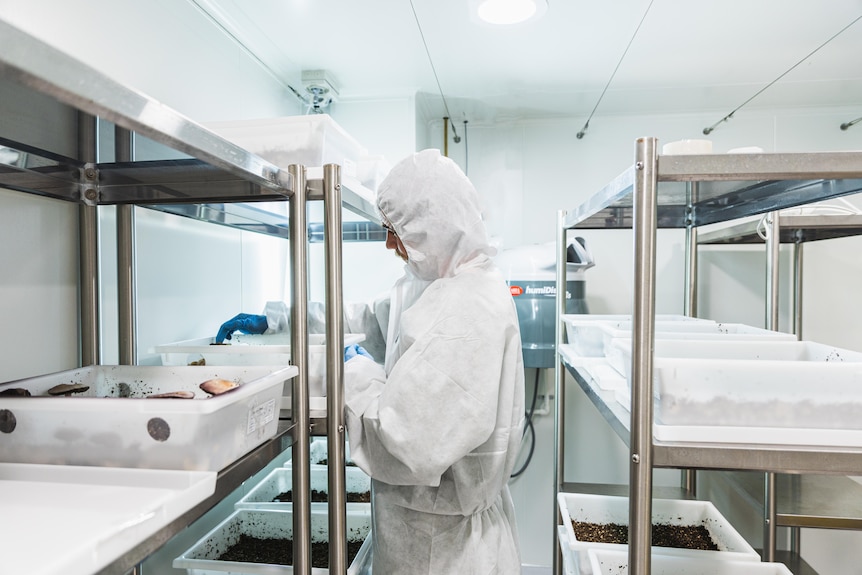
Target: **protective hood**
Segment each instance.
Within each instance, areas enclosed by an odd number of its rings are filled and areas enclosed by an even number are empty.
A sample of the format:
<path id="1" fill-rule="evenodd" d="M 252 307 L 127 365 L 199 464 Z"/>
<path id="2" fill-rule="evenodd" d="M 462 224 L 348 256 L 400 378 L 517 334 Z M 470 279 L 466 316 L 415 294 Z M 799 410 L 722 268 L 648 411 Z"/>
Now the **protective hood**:
<path id="1" fill-rule="evenodd" d="M 454 161 L 440 154 L 439 150 L 429 149 L 414 154 L 396 164 L 378 188 L 377 204 L 383 222 L 395 232 L 405 247 L 408 255 L 407 265 L 418 278 L 429 281 L 454 276 L 461 267 L 484 264 L 496 251 L 489 243 L 482 217 L 476 189 Z"/>

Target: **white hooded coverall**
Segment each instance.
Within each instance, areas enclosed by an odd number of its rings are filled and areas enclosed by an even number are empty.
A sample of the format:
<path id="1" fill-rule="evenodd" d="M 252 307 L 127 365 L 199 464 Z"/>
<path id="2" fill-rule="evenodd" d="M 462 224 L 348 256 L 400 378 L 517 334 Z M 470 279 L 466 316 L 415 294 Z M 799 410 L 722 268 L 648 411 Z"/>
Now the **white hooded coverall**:
<path id="1" fill-rule="evenodd" d="M 493 254 L 482 220 L 476 190 L 455 163 L 435 150 L 424 150 L 397 164 L 378 189 L 378 206 L 384 223 L 396 232 L 409 254 L 404 277 L 395 284 L 389 302 L 385 366 L 359 355 L 345 364 L 345 413 L 352 460 L 372 478 L 373 542 L 373 571 L 375 575 L 479 575 L 520 573 L 520 558 L 514 510 L 507 484 L 520 447 L 524 417 L 523 361 L 517 315 L 508 287 L 490 258 Z"/>

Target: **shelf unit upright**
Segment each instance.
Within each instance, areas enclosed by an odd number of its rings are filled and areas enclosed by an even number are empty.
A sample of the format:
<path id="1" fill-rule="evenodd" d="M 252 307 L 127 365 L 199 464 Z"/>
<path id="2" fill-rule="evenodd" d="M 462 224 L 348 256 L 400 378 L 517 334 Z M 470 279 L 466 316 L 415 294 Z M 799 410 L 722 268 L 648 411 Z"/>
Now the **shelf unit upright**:
<path id="1" fill-rule="evenodd" d="M 653 439 L 653 349 L 655 330 L 655 261 L 657 228 L 686 228 L 687 309 L 693 307 L 696 300 L 696 269 L 697 227 L 728 221 L 862 192 L 862 153 L 854 152 L 775 154 L 659 156 L 656 138 L 639 138 L 635 143 L 634 163 L 581 206 L 571 211 L 560 211 L 557 224 L 557 350 L 563 344 L 565 304 L 565 247 L 569 228 L 631 228 L 634 236 L 634 268 L 633 273 L 631 407 L 630 413 L 619 407 L 612 396 L 600 393 L 560 357 L 556 366 L 555 459 L 555 496 L 564 489 L 564 475 L 565 373 L 569 373 L 629 448 L 629 574 L 649 575 L 651 566 L 650 542 L 653 468 L 743 470 L 773 473 L 859 475 L 862 471 L 862 447 L 817 447 L 792 445 L 670 442 Z M 554 571 L 560 574 L 560 561 L 556 529 L 561 517 L 555 511 L 554 532 Z"/>
<path id="2" fill-rule="evenodd" d="M 793 333 L 802 340 L 802 311 L 804 243 L 862 235 L 862 214 L 847 210 L 836 210 L 835 206 L 823 205 L 807 212 L 777 211 L 767 213 L 757 220 L 749 220 L 696 236 L 696 245 L 763 245 L 766 253 L 766 308 L 765 321 L 768 328 L 778 331 L 779 295 L 779 250 L 782 243 L 791 246 L 792 320 Z M 800 527 L 862 530 L 862 519 L 852 512 L 862 498 L 862 486 L 848 477 L 828 476 L 782 476 L 767 472 L 762 485 L 758 485 L 749 477 L 734 475 L 729 478 L 730 486 L 756 507 L 760 507 L 764 522 L 763 559 L 773 560 L 776 555 L 777 527 L 790 527 L 790 552 L 798 556 L 801 547 Z M 698 253 L 694 250 L 695 262 Z"/>
<path id="3" fill-rule="evenodd" d="M 80 362 L 82 366 L 100 364 L 98 307 L 98 206 L 118 205 L 118 269 L 120 358 L 123 363 L 135 363 L 134 240 L 134 206 L 141 206 L 218 224 L 289 238 L 292 270 L 292 347 L 299 374 L 293 381 L 291 421 L 279 425 L 277 436 L 219 472 L 214 495 L 108 565 L 99 574 L 138 572 L 142 561 L 284 451 L 293 448 L 293 485 L 297 486 L 293 517 L 294 573 L 310 575 L 311 566 L 308 359 L 307 314 L 308 284 L 307 271 L 308 245 L 307 201 L 323 201 L 326 282 L 327 408 L 330 510 L 330 573 L 347 573 L 345 465 L 342 382 L 343 372 L 342 278 L 341 273 L 342 205 L 375 221 L 374 207 L 359 193 L 342 187 L 340 165 L 323 165 L 323 179 L 307 179 L 306 167 L 298 164 L 282 169 L 224 139 L 159 102 L 112 79 L 0 19 L 0 151 L 0 187 L 79 204 L 80 308 Z M 131 143 L 135 133 L 163 145 L 186 157 L 172 160 L 135 161 Z M 115 161 L 99 162 L 96 129 L 100 120 L 115 125 Z M 290 201 L 288 221 L 254 206 L 263 201 Z"/>

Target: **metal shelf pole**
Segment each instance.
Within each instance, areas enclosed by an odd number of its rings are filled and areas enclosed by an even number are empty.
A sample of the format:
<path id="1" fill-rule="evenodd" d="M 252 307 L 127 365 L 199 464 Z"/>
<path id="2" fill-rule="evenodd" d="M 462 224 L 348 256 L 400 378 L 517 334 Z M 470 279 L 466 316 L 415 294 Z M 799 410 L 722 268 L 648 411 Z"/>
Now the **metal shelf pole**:
<path id="1" fill-rule="evenodd" d="M 653 138 L 639 138 L 636 142 L 634 192 L 634 284 L 632 358 L 630 471 L 629 486 L 629 574 L 634 575 L 649 575 L 651 562 L 651 523 L 653 452 L 652 448 L 653 406 L 653 353 L 655 302 L 655 270 L 657 211 L 657 140 Z"/>
<path id="2" fill-rule="evenodd" d="M 684 300 L 684 314 L 690 317 L 697 317 L 698 291 L 698 253 L 697 249 L 698 241 L 698 229 L 694 224 L 693 206 L 696 204 L 698 196 L 698 182 L 688 182 L 686 189 L 687 200 L 686 205 L 685 273 L 686 281 L 686 288 Z M 681 485 L 689 497 L 696 497 L 697 481 L 696 470 L 686 469 L 681 471 Z"/>
<path id="3" fill-rule="evenodd" d="M 299 368 L 299 373 L 293 380 L 291 399 L 291 416 L 295 425 L 292 457 L 293 513 L 293 572 L 299 575 L 311 575 L 310 484 L 310 422 L 308 380 L 308 334 L 307 330 L 308 286 L 307 274 L 308 264 L 308 241 L 306 171 L 303 166 L 289 165 L 288 170 L 295 185 L 294 193 L 289 206 L 289 242 L 292 274 L 291 305 L 291 350 L 292 360 Z"/>
<path id="4" fill-rule="evenodd" d="M 555 375 L 554 447 L 554 498 L 552 505 L 555 510 L 553 514 L 554 520 L 552 535 L 553 547 L 552 551 L 554 575 L 562 575 L 561 551 L 559 545 L 557 528 L 561 520 L 557 498 L 564 482 L 564 450 L 565 368 L 559 355 L 556 354 Z M 555 333 L 555 350 L 559 350 L 563 341 L 564 327 L 562 317 L 566 311 L 566 266 L 567 230 L 565 223 L 566 211 L 560 210 L 557 218 L 556 257 L 556 295 L 557 317 Z"/>
<path id="5" fill-rule="evenodd" d="M 134 204 L 123 204 L 116 207 L 117 261 L 118 321 L 118 342 L 119 364 L 124 365 L 135 365 L 137 361 L 136 331 L 135 226 Z M 129 162 L 134 160 L 133 143 L 133 133 L 116 125 L 115 130 L 115 162 Z"/>
<path id="6" fill-rule="evenodd" d="M 347 573 L 346 529 L 345 437 L 343 383 L 344 367 L 344 354 L 342 268 L 342 248 L 341 187 L 340 166 L 328 163 L 324 168 L 323 180 L 324 188 L 324 209 L 326 284 L 326 333 L 328 478 L 329 494 L 329 574 L 342 575 Z"/>
<path id="7" fill-rule="evenodd" d="M 78 126 L 78 157 L 85 165 L 81 179 L 93 185 L 81 186 L 82 200 L 78 210 L 79 215 L 80 291 L 80 327 L 81 335 L 80 350 L 82 366 L 97 365 L 101 363 L 101 352 L 99 344 L 99 334 L 98 241 L 98 216 L 96 204 L 89 203 L 96 199 L 96 169 L 89 167 L 95 165 L 97 154 L 96 117 L 81 111 L 77 114 Z"/>

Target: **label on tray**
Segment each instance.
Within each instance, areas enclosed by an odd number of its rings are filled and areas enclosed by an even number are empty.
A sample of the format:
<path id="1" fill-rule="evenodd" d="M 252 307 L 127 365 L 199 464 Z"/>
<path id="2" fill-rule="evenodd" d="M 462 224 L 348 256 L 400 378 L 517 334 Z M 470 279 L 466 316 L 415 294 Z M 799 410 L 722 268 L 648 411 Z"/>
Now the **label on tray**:
<path id="1" fill-rule="evenodd" d="M 253 434 L 270 422 L 274 420 L 276 412 L 276 399 L 271 399 L 262 404 L 250 408 L 248 413 L 247 430 L 247 435 Z"/>

